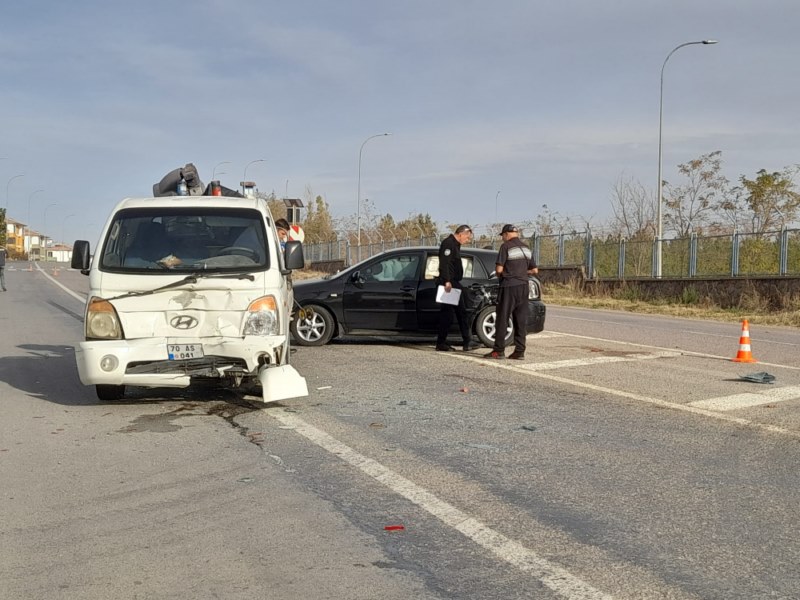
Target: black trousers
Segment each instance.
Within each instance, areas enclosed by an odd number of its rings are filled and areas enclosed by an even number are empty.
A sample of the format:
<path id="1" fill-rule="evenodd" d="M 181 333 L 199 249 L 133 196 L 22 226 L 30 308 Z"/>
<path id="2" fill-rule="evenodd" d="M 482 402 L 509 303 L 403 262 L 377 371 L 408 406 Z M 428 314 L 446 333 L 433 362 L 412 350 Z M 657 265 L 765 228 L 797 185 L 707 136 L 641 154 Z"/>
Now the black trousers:
<path id="1" fill-rule="evenodd" d="M 461 289 L 462 293 L 458 305 L 454 305 L 443 303 L 440 304 L 440 310 L 436 346 L 446 344 L 449 331 L 453 321 L 453 315 L 457 319 L 464 345 L 467 345 L 471 340 L 471 334 L 467 317 L 465 305 L 465 290 L 459 286 L 452 286 L 456 289 Z"/>
<path id="2" fill-rule="evenodd" d="M 529 289 L 527 284 L 500 287 L 496 316 L 495 340 L 493 350 L 500 352 L 504 351 L 509 319 L 511 317 L 513 327 L 515 351 L 524 354 L 526 347 L 528 305 L 528 295 Z"/>

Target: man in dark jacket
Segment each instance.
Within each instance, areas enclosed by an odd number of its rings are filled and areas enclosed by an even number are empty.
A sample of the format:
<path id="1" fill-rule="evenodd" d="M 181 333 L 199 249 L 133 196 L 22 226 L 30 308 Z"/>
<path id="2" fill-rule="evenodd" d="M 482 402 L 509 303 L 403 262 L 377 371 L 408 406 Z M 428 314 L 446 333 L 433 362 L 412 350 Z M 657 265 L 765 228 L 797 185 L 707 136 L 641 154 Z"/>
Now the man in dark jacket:
<path id="1" fill-rule="evenodd" d="M 496 272 L 500 280 L 500 286 L 496 317 L 495 340 L 493 350 L 484 357 L 494 359 L 503 359 L 509 316 L 512 320 L 515 350 L 508 358 L 520 360 L 524 359 L 526 347 L 529 286 L 527 277 L 538 273 L 538 269 L 529 247 L 519 239 L 519 229 L 512 224 L 507 224 L 502 227 L 501 236 L 503 240 L 496 261 Z"/>
<path id="2" fill-rule="evenodd" d="M 454 312 L 457 319 L 463 340 L 463 348 L 466 352 L 479 346 L 472 342 L 465 307 L 465 299 L 461 283 L 463 276 L 463 265 L 461 260 L 460 249 L 461 245 L 469 242 L 472 236 L 472 229 L 467 225 L 459 225 L 456 230 L 441 243 L 439 250 L 439 276 L 436 283 L 444 287 L 445 294 L 449 294 L 454 289 L 459 290 L 460 294 L 457 304 L 440 303 L 439 325 L 436 346 L 436 351 L 450 351 L 455 349 L 447 343 L 447 337 L 452 323 Z"/>

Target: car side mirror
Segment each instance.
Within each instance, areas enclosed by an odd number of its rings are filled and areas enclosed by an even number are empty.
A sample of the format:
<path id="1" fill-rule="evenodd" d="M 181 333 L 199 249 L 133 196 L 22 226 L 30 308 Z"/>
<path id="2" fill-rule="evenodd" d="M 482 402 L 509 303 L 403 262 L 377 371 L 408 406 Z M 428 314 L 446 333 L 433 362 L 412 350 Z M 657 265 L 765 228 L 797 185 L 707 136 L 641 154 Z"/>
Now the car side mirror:
<path id="1" fill-rule="evenodd" d="M 355 285 L 359 286 L 363 286 L 365 282 L 365 278 L 363 276 L 360 271 L 356 271 L 350 275 L 349 281 Z"/>

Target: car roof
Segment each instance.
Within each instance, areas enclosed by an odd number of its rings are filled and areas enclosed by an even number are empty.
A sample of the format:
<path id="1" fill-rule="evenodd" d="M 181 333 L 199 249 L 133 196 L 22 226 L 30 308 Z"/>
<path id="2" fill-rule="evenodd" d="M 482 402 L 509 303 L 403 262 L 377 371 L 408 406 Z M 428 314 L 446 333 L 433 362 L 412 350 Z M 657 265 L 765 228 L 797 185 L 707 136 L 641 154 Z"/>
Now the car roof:
<path id="1" fill-rule="evenodd" d="M 368 258 L 374 258 L 380 256 L 389 255 L 395 253 L 406 252 L 411 250 L 415 250 L 438 253 L 439 246 L 407 246 L 405 247 L 393 248 L 374 255 Z M 492 249 L 481 248 L 466 246 L 461 246 L 461 252 L 466 252 L 477 255 L 484 255 L 493 257 L 497 255 L 497 251 Z"/>

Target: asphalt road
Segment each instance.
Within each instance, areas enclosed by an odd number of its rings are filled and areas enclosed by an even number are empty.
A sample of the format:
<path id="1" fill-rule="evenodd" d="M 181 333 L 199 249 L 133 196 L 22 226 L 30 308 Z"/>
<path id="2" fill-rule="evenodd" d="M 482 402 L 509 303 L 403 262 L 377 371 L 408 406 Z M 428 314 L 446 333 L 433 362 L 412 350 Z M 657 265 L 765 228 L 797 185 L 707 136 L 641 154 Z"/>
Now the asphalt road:
<path id="1" fill-rule="evenodd" d="M 103 404 L 78 381 L 72 347 L 82 336 L 82 300 L 88 280 L 74 271 L 11 262 L 6 272 L 9 292 L 0 294 L 0 598 L 543 598 L 593 599 L 598 598 L 800 598 L 797 467 L 800 435 L 800 332 L 787 328 L 750 327 L 754 364 L 733 363 L 741 332 L 737 324 L 549 307 L 545 333 L 530 337 L 527 361 L 487 362 L 479 353 L 434 353 L 431 340 L 349 338 L 322 348 L 297 348 L 292 362 L 309 381 L 310 397 L 269 405 L 208 389 L 134 391 L 123 402 Z M 773 386 L 746 382 L 739 376 L 764 370 L 776 377 Z"/>

